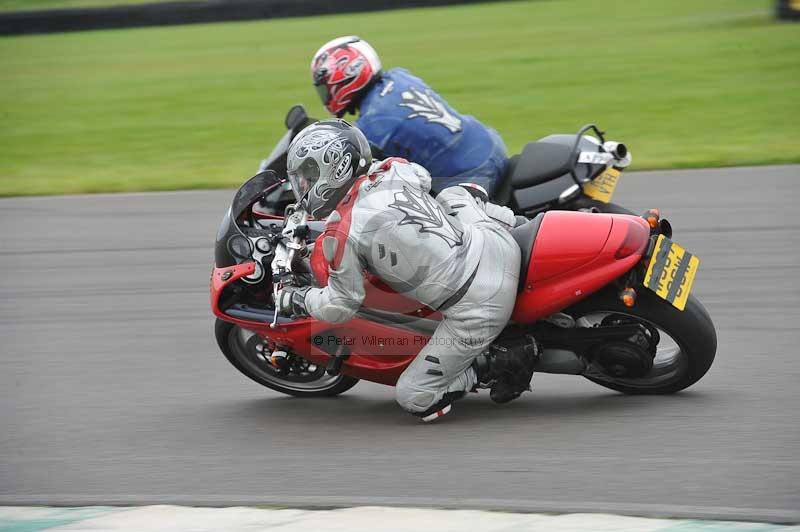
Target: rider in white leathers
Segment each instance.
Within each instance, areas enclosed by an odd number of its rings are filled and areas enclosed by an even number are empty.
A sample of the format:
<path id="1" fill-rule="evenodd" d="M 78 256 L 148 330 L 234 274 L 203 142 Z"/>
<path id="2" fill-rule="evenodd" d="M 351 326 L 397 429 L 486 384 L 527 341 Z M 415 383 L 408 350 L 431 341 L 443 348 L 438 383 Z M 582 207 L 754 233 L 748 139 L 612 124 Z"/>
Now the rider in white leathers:
<path id="1" fill-rule="evenodd" d="M 470 186 L 449 187 L 434 199 L 429 195 L 431 178 L 424 168 L 396 157 L 370 164 L 369 147 L 359 130 L 340 120 L 326 120 L 306 128 L 293 141 L 288 153 L 288 174 L 301 203 L 313 217 L 327 216 L 325 231 L 317 245 L 328 268 L 328 283 L 324 288 L 290 287 L 279 293 L 278 303 L 283 313 L 306 314 L 320 320 L 337 323 L 350 319 L 360 308 L 364 298 L 364 269 L 374 274 L 395 290 L 441 312 L 444 317 L 431 338 L 400 378 L 396 386 L 397 402 L 405 409 L 429 421 L 449 411 L 451 402 L 482 383 L 494 383 L 493 398 L 504 402 L 521 394 L 521 385 L 503 381 L 505 373 L 528 375 L 524 387 L 528 386 L 536 353 L 488 355 L 476 363 L 506 326 L 514 306 L 519 278 L 520 249 L 508 231 L 516 221 L 511 210 L 486 202 L 485 192 Z"/>

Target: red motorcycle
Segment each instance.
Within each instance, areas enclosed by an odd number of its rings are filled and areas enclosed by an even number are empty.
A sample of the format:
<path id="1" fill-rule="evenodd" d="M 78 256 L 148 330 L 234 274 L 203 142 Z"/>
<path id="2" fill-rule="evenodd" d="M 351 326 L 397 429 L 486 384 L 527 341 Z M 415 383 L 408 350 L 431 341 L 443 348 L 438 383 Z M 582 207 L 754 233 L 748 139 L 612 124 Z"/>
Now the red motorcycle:
<path id="1" fill-rule="evenodd" d="M 563 211 L 545 212 L 511 231 L 523 251 L 519 291 L 511 322 L 494 343 L 508 349 L 519 348 L 525 335 L 533 335 L 543 348 L 536 367 L 537 372 L 580 375 L 605 387 L 629 394 L 675 393 L 697 382 L 709 369 L 716 353 L 716 333 L 710 316 L 691 291 L 700 260 L 671 240 L 671 227 L 654 209 L 641 216 Z M 269 215 L 252 206 L 283 184 L 273 171 L 265 171 L 248 180 L 237 192 L 218 232 L 210 288 L 217 343 L 229 361 L 252 380 L 283 393 L 299 396 L 334 396 L 351 388 L 361 379 L 392 385 L 425 344 L 441 318 L 439 313 L 392 290 L 377 278 L 365 275 L 366 298 L 360 311 L 347 323 L 332 324 L 308 318 L 288 318 L 277 316 L 272 297 L 283 282 L 308 282 L 313 274 L 324 283 L 322 273 L 303 268 L 312 254 L 313 243 L 323 230 L 324 221 L 306 220 L 305 212 L 289 212 L 286 219 Z"/>

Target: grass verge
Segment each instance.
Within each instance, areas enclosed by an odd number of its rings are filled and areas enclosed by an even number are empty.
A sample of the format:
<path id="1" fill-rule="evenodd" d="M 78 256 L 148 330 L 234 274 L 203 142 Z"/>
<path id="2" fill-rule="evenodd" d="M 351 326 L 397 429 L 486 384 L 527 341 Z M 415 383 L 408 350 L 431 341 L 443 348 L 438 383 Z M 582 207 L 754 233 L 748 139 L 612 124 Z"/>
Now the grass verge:
<path id="1" fill-rule="evenodd" d="M 282 118 L 288 106 L 302 101 L 316 117 L 324 115 L 309 80 L 308 61 L 319 44 L 339 34 L 357 32 L 377 48 L 386 67 L 404 66 L 425 79 L 462 112 L 473 114 L 499 130 L 514 153 L 526 142 L 554 132 L 571 132 L 591 120 L 633 148 L 635 168 L 675 168 L 799 162 L 800 26 L 772 21 L 770 1 L 730 0 L 635 2 L 624 0 L 539 0 L 293 19 L 0 38 L 0 195 L 182 189 L 233 186 L 251 174 L 283 131 Z"/>

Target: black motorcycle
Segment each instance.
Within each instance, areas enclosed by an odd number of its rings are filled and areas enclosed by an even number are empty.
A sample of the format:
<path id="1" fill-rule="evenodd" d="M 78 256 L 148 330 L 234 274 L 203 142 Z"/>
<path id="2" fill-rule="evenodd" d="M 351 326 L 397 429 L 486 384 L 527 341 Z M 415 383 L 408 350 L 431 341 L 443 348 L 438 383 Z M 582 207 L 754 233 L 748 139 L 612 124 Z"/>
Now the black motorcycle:
<path id="1" fill-rule="evenodd" d="M 503 180 L 492 198 L 492 202 L 510 207 L 516 214 L 529 217 L 548 210 L 574 210 L 626 214 L 634 214 L 629 210 L 610 202 L 622 171 L 631 163 L 631 157 L 626 145 L 605 140 L 604 133 L 593 124 L 587 124 L 574 134 L 555 134 L 527 144 L 521 153 L 511 157 Z M 308 116 L 302 104 L 290 108 L 285 119 L 286 132 L 266 159 L 262 161 L 259 171 L 272 170 L 285 182 L 262 199 L 259 210 L 265 213 L 282 216 L 286 207 L 295 201 L 286 174 L 287 150 L 293 138 L 303 129 L 317 120 Z M 384 158 L 379 149 L 373 146 L 373 158 Z"/>

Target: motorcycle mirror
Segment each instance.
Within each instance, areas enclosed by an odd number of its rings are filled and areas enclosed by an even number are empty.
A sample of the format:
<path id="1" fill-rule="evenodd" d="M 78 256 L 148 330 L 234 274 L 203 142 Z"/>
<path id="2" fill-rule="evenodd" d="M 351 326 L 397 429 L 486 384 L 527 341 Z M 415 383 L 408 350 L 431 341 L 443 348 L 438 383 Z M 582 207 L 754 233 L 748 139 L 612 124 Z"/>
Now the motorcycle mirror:
<path id="1" fill-rule="evenodd" d="M 296 130 L 300 127 L 305 124 L 308 119 L 308 116 L 302 104 L 299 104 L 292 107 L 288 112 L 285 118 L 285 124 L 288 130 Z"/>

